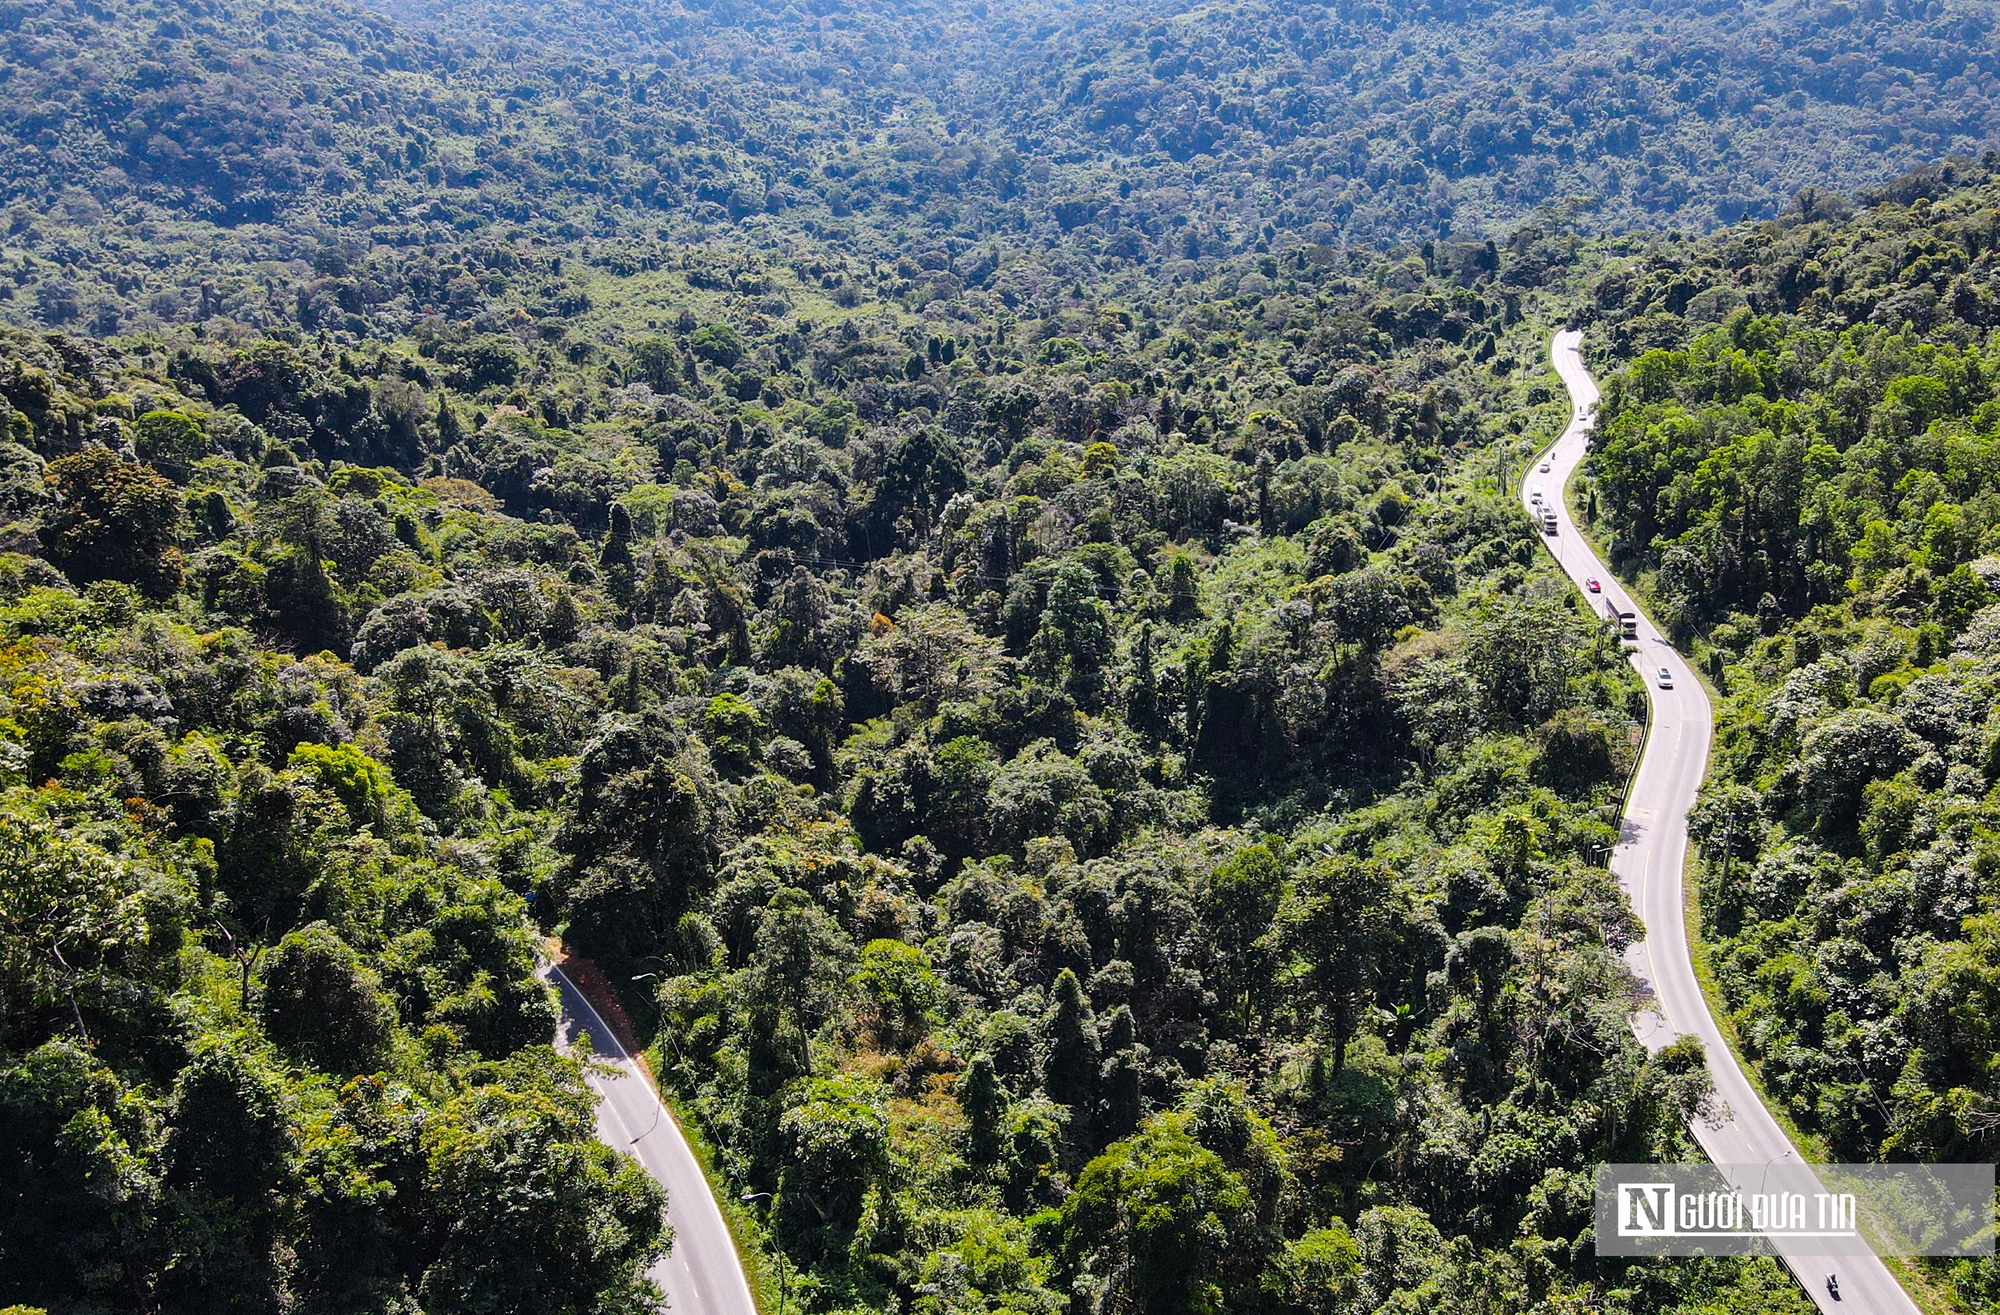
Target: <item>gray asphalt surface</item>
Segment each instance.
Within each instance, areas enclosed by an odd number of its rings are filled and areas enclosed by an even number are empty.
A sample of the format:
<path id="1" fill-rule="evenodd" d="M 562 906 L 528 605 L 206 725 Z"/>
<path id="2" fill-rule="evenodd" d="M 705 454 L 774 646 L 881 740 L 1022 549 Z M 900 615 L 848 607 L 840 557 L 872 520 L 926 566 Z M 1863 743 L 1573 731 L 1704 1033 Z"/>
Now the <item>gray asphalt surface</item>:
<path id="1" fill-rule="evenodd" d="M 1559 519 L 1559 532 L 1542 540 L 1580 589 L 1589 576 L 1601 581 L 1603 593 L 1584 595 L 1601 615 L 1605 599 L 1622 611 L 1638 612 L 1638 642 L 1631 657 L 1652 699 L 1652 723 L 1611 864 L 1646 930 L 1645 939 L 1629 948 L 1626 959 L 1643 986 L 1647 1005 L 1632 1020 L 1641 1041 L 1654 1051 L 1689 1033 L 1701 1038 L 1721 1109 L 1713 1122 L 1697 1122 L 1692 1132 L 1715 1164 L 1765 1165 L 1802 1158 L 1755 1093 L 1709 1010 L 1689 956 L 1684 917 L 1683 872 L 1687 844 L 1686 817 L 1705 775 L 1713 723 L 1705 690 L 1686 663 L 1575 531 L 1562 492 L 1586 451 L 1599 393 L 1579 355 L 1580 331 L 1565 331 L 1554 336 L 1551 358 L 1572 399 L 1571 423 L 1545 456 L 1552 469 L 1539 471 L 1539 456 L 1523 479 L 1520 496 L 1529 507 L 1529 487 L 1538 483 Z M 1878 1257 L 1815 1257 L 1799 1243 L 1787 1243 L 1782 1257 L 1820 1309 L 1845 1315 L 1916 1315 L 1918 1309 Z M 1663 665 L 1672 673 L 1672 689 L 1660 689 L 1655 675 Z M 1834 1300 L 1825 1285 L 1828 1274 L 1837 1274 L 1842 1298 Z"/>
<path id="2" fill-rule="evenodd" d="M 671 1114 L 658 1099 L 649 1081 L 581 992 L 557 967 L 549 966 L 545 974 L 559 991 L 558 1047 L 566 1049 L 587 1036 L 592 1054 L 616 1067 L 613 1075 L 590 1074 L 589 1083 L 601 1096 L 596 1119 L 600 1139 L 618 1151 L 632 1155 L 669 1193 L 667 1216 L 675 1235 L 671 1253 L 650 1271 L 678 1315 L 757 1315 L 747 1280 L 730 1233 L 700 1165 Z"/>

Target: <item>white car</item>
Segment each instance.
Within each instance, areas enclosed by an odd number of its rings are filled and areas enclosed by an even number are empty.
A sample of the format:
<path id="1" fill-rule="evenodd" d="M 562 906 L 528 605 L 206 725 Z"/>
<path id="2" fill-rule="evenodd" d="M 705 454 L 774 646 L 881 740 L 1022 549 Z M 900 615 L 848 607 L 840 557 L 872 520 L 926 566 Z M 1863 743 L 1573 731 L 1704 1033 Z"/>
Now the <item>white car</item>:
<path id="1" fill-rule="evenodd" d="M 1656 678 L 1658 687 L 1662 689 L 1674 689 L 1672 674 L 1669 668 L 1661 665 L 1657 670 Z"/>
<path id="2" fill-rule="evenodd" d="M 1530 487 L 1529 495 L 1531 503 L 1538 505 L 1541 504 L 1543 497 L 1542 485 L 1536 484 Z"/>
<path id="3" fill-rule="evenodd" d="M 1545 457 L 1540 463 L 1538 469 L 1545 473 L 1551 471 L 1551 461 Z"/>

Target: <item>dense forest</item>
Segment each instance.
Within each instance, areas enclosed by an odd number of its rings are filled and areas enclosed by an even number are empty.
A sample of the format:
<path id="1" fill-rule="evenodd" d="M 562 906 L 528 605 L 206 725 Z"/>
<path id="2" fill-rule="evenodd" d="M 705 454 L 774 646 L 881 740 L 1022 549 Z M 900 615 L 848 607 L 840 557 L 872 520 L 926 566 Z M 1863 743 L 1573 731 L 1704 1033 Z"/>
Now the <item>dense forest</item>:
<path id="1" fill-rule="evenodd" d="M 1775 215 L 1807 184 L 1848 192 L 1954 151 L 1978 151 L 2000 128 L 1988 91 L 2000 74 L 1991 9 L 1961 0 L 1724 4 L 1459 4 L 990 6 L 983 0 L 799 7 L 750 4 L 390 2 L 412 25 L 341 4 L 204 0 L 9 0 L 0 7 L 0 172 L 11 205 L 0 250 L 0 320 L 97 334 L 228 318 L 364 337 L 406 333 L 427 314 L 463 320 L 512 307 L 575 319 L 601 270 L 672 269 L 654 239 L 745 248 L 797 264 L 801 285 L 761 290 L 806 309 L 822 295 L 936 304 L 972 323 L 1081 285 L 1096 299 L 1203 275 L 1213 260 L 1256 248 L 1499 238 L 1546 205 L 1579 231 L 1683 228 Z M 513 262 L 521 245 L 574 248 L 564 280 L 524 279 Z M 634 327 L 630 313 L 581 321 L 592 339 Z"/>
<path id="2" fill-rule="evenodd" d="M 1548 572 L 1481 444 L 1560 415 L 1541 382 L 1502 387 L 1473 357 L 1538 346 L 1490 275 L 1434 277 L 1412 256 L 1400 294 L 1294 252 L 1142 309 L 1106 307 L 967 342 L 860 315 L 825 329 L 683 325 L 614 356 L 457 331 L 351 351 L 287 337 L 9 340 L 9 632 L 12 855 L 7 1272 L 35 1302 L 202 1303 L 225 1282 L 246 1306 L 504 1302 L 532 1286 L 627 1294 L 652 1247 L 645 1180 L 588 1145 L 575 1072 L 548 1052 L 549 1002 L 533 981 L 531 927 L 557 931 L 619 979 L 662 968 L 659 1063 L 743 1187 L 776 1192 L 767 1225 L 814 1307 L 1054 1307 L 1095 1282 L 1109 1301 L 1300 1305 L 1409 1291 L 1608 1293 L 1648 1310 L 1715 1288 L 1765 1299 L 1766 1270 L 1599 1272 L 1578 1255 L 1592 1161 L 1673 1152 L 1704 1092 L 1697 1053 L 1646 1058 L 1624 1024 L 1616 952 L 1631 924 L 1601 860 L 1640 702 L 1615 648 Z M 1109 1226 L 1133 1194 L 1161 1193 L 1174 1242 Z M 532 1194 L 528 1220 L 486 1216 L 477 1191 Z M 467 1218 L 527 1232 L 534 1247 L 461 1228 Z"/>
<path id="3" fill-rule="evenodd" d="M 233 0 L 0 2 L 0 742 L 0 1310 L 638 1312 L 658 1305 L 646 1271 L 671 1243 L 653 1180 L 596 1138 L 583 1058 L 560 1055 L 538 961 L 562 946 L 617 983 L 662 1088 L 709 1146 L 751 1267 L 806 1312 L 1112 1314 L 1809 1310 L 1772 1262 L 1601 1260 L 1589 1231 L 1593 1164 L 1698 1155 L 1686 1128 L 1711 1102 L 1698 1044 L 1646 1054 L 1627 1024 L 1632 913 L 1605 865 L 1647 705 L 1618 645 L 1546 560 L 1511 483 L 1568 413 L 1544 354 L 1552 328 L 1582 322 L 1608 376 L 1603 431 L 1579 504 L 1722 693 L 1717 771 L 1699 812 L 1703 932 L 1746 1051 L 1804 1131 L 1851 1158 L 1993 1157 L 1992 695 L 2000 654 L 1993 348 L 2000 195 L 1991 140 L 1992 15 L 1964 5 L 1087 7 L 237 3 Z M 1996 1299 L 1988 1265 L 1936 1271 L 1966 1309 Z"/>

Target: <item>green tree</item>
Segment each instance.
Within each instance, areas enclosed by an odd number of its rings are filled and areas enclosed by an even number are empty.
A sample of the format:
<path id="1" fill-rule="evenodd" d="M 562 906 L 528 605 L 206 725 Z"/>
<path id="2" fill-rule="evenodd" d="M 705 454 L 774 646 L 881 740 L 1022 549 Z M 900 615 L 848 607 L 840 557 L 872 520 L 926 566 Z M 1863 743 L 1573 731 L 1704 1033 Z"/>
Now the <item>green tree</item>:
<path id="1" fill-rule="evenodd" d="M 665 395 L 678 392 L 681 385 L 681 352 L 672 339 L 654 335 L 634 343 L 628 352 L 627 377 L 638 382 L 644 382 L 657 394 Z"/>
<path id="2" fill-rule="evenodd" d="M 1614 761 L 1611 737 L 1602 721 L 1578 709 L 1563 709 L 1543 723 L 1536 731 L 1537 748 L 1534 766 L 1538 777 L 1560 793 L 1576 796 L 1604 782 L 1611 776 Z"/>
<path id="3" fill-rule="evenodd" d="M 1099 850 L 1113 818 L 1103 790 L 1090 777 L 1084 765 L 1060 751 L 1052 741 L 1040 739 L 995 771 L 987 793 L 988 823 L 994 843 L 1016 851 L 1037 837 L 1062 836 L 1081 854 Z"/>
<path id="4" fill-rule="evenodd" d="M 8 1300 L 21 1299 L 58 1307 L 84 1298 L 114 1307 L 147 1282 L 154 1220 L 162 1187 L 157 1156 L 161 1112 L 74 1040 L 45 1041 L 0 1073 L 0 1277 Z"/>
<path id="5" fill-rule="evenodd" d="M 906 1050 L 929 1033 L 944 1004 L 942 989 L 927 955 L 919 948 L 893 939 L 876 939 L 863 948 L 855 980 L 868 1026 L 880 1045 L 893 1050 Z"/>
<path id="6" fill-rule="evenodd" d="M 1844 710 L 1809 731 L 1801 743 L 1799 753 L 1801 794 L 1814 822 L 1822 832 L 1837 837 L 1851 834 L 1859 816 L 1863 790 L 1868 782 L 1893 775 L 1916 755 L 1917 739 L 1890 715 L 1864 707 Z"/>
<path id="7" fill-rule="evenodd" d="M 1464 744 L 1484 726 L 1487 714 L 1483 692 L 1463 662 L 1453 658 L 1427 657 L 1418 660 L 1395 680 L 1391 695 L 1422 763 L 1427 768 L 1436 763 L 1441 755 Z"/>
<path id="8" fill-rule="evenodd" d="M 1274 1258 L 1263 1280 L 1264 1290 L 1286 1311 L 1302 1315 L 1344 1315 L 1357 1308 L 1360 1294 L 1360 1253 L 1357 1243 L 1344 1223 L 1336 1219 L 1329 1227 L 1310 1230 L 1285 1244 L 1281 1253 Z"/>
<path id="9" fill-rule="evenodd" d="M 1061 1212 L 1063 1256 L 1080 1290 L 1091 1294 L 1097 1308 L 1143 1315 L 1207 1315 L 1229 1309 L 1222 1280 L 1225 1262 L 1249 1232 L 1254 1215 L 1250 1193 L 1218 1156 L 1195 1139 L 1190 1115 L 1175 1110 L 1153 1116 L 1136 1136 L 1114 1144 L 1085 1167 Z"/>
<path id="10" fill-rule="evenodd" d="M 633 528 L 631 516 L 622 503 L 614 503 L 610 510 L 610 525 L 598 556 L 598 566 L 604 577 L 610 594 L 622 603 L 630 604 L 634 586 Z"/>
<path id="11" fill-rule="evenodd" d="M 50 462 L 45 477 L 55 504 L 41 531 L 41 543 L 50 560 L 77 584 L 109 579 L 131 584 L 153 597 L 166 597 L 181 581 L 182 559 L 177 545 L 182 515 L 182 496 L 168 480 L 141 463 L 125 461 L 106 449 L 92 448 Z"/>
<path id="12" fill-rule="evenodd" d="M 702 727 L 713 761 L 727 776 L 740 777 L 750 771 L 757 759 L 764 728 L 756 708 L 736 695 L 725 692 L 710 699 L 702 715 Z"/>
<path id="13" fill-rule="evenodd" d="M 344 650 L 348 636 L 348 616 L 336 582 L 326 568 L 327 552 L 336 532 L 331 502 L 323 486 L 310 480 L 298 482 L 287 491 L 283 482 L 261 499 L 256 510 L 257 531 L 265 543 L 264 603 L 282 631 L 303 651 Z"/>
<path id="14" fill-rule="evenodd" d="M 699 358 L 724 369 L 732 369 L 741 361 L 747 349 L 743 340 L 734 328 L 723 323 L 700 326 L 689 338 L 689 348 Z"/>
<path id="15" fill-rule="evenodd" d="M 1238 1030 L 1249 1032 L 1257 1008 L 1269 998 L 1274 966 L 1266 937 L 1283 896 L 1284 864 L 1267 842 L 1246 846 L 1216 868 L 1208 882 L 1202 909 L 1204 925 L 1211 929 L 1208 949 L 1218 1002 L 1228 1009 Z"/>
<path id="16" fill-rule="evenodd" d="M 192 900 L 184 884 L 141 863 L 118 861 L 98 847 L 46 824 L 0 813 L 0 1039 L 13 1045 L 29 1034 L 36 1018 L 60 1017 L 88 1037 L 87 1009 L 116 998 L 133 979 L 170 986 L 182 928 Z"/>
<path id="17" fill-rule="evenodd" d="M 780 1119 L 779 1130 L 787 1146 L 774 1207 L 792 1244 L 813 1261 L 843 1253 L 860 1223 L 865 1199 L 889 1166 L 889 1126 L 879 1090 L 848 1078 L 813 1080 Z"/>
<path id="18" fill-rule="evenodd" d="M 134 427 L 135 448 L 141 459 L 172 479 L 184 482 L 192 471 L 194 463 L 210 453 L 211 445 L 197 418 L 181 411 L 162 409 L 148 412 L 139 418 Z"/>
<path id="19" fill-rule="evenodd" d="M 1394 876 L 1377 861 L 1329 852 L 1313 859 L 1295 875 L 1293 888 L 1272 929 L 1273 947 L 1291 959 L 1293 981 L 1332 1042 L 1334 1074 L 1344 1066 L 1347 1048 L 1364 1020 L 1385 966 L 1395 951 L 1399 923 L 1405 916 Z"/>
<path id="20" fill-rule="evenodd" d="M 1336 577 L 1319 588 L 1318 611 L 1330 621 L 1339 639 L 1371 650 L 1379 649 L 1413 618 L 1409 603 L 1399 582 L 1387 573 L 1371 568 Z"/>
<path id="21" fill-rule="evenodd" d="M 802 567 L 795 567 L 786 583 L 770 627 L 767 653 L 770 661 L 779 666 L 794 666 L 810 669 L 821 668 L 829 656 L 829 625 L 832 619 L 832 602 L 825 585 Z"/>
<path id="22" fill-rule="evenodd" d="M 546 1051 L 526 1056 L 444 1103 L 423 1128 L 422 1221 L 431 1258 L 414 1287 L 425 1309 L 464 1315 L 526 1315 L 535 1311 L 643 1309 L 659 1297 L 646 1272 L 671 1244 L 664 1190 L 636 1163 L 595 1139 L 594 1098 L 574 1063 Z"/>
<path id="23" fill-rule="evenodd" d="M 1464 667 L 1493 709 L 1516 725 L 1533 725 L 1549 716 L 1568 699 L 1568 680 L 1575 670 L 1579 648 L 1570 615 L 1551 597 L 1503 596 L 1487 603 L 1466 626 L 1463 651 Z"/>
<path id="24" fill-rule="evenodd" d="M 1051 1002 L 1042 1024 L 1044 1087 L 1051 1099 L 1070 1108 L 1070 1134 L 1079 1140 L 1086 1140 L 1099 1082 L 1100 1044 L 1094 1013 L 1075 973 L 1066 967 L 1058 973 L 1051 988 Z"/>
<path id="25" fill-rule="evenodd" d="M 1202 614 L 1199 585 L 1192 560 L 1184 553 L 1176 553 L 1170 563 L 1164 592 L 1166 599 L 1166 617 L 1171 623 L 1184 624 L 1197 620 Z"/>
<path id="26" fill-rule="evenodd" d="M 291 1107 L 283 1081 L 243 1038 L 202 1037 L 188 1064 L 177 1073 L 170 1098 L 171 1126 L 164 1143 L 165 1183 L 178 1205 L 169 1244 L 177 1256 L 156 1275 L 158 1299 L 167 1310 L 281 1310 L 285 1284 L 278 1248 L 283 1217 L 297 1190 L 295 1147 L 290 1130 Z"/>
<path id="27" fill-rule="evenodd" d="M 855 955 L 851 941 L 828 914 L 804 891 L 785 887 L 776 892 L 757 920 L 755 947 L 751 955 L 747 979 L 749 1008 L 770 1015 L 774 1034 L 790 1033 L 792 1052 L 800 1072 L 810 1074 L 813 1070 L 811 1048 L 814 1035 L 834 1016 L 851 975 Z"/>
<path id="28" fill-rule="evenodd" d="M 996 1076 L 992 1056 L 980 1054 L 973 1057 L 956 1083 L 954 1094 L 967 1119 L 967 1156 L 974 1165 L 984 1166 L 993 1164 L 1001 1154 L 1006 1100 Z"/>
<path id="29" fill-rule="evenodd" d="M 709 831 L 710 812 L 704 789 L 688 767 L 672 755 L 676 746 L 666 726 L 643 719 L 637 724 L 611 724 L 585 748 L 556 841 L 567 860 L 559 885 L 572 939 L 585 951 L 623 963 L 671 934 L 695 893 L 705 887 L 710 873 Z"/>
<path id="30" fill-rule="evenodd" d="M 378 979 L 328 925 L 320 921 L 285 935 L 273 949 L 266 965 L 259 1000 L 266 1032 L 276 1044 L 319 1068 L 342 1075 L 371 1071 L 386 1060 L 393 1030 L 394 1013 L 380 992 Z"/>
<path id="31" fill-rule="evenodd" d="M 1136 1025 L 1130 1007 L 1121 1004 L 1111 1009 L 1100 1024 L 1101 1049 L 1104 1056 L 1099 1077 L 1099 1111 L 1093 1131 L 1100 1139 L 1108 1140 L 1126 1136 L 1136 1129 L 1143 1113 L 1146 1050 L 1137 1041 Z"/>
<path id="32" fill-rule="evenodd" d="M 1050 586 L 1047 603 L 1029 651 L 1028 666 L 1037 676 L 1063 689 L 1084 711 L 1095 711 L 1102 705 L 1106 691 L 1108 667 L 1115 649 L 1110 614 L 1097 595 L 1096 579 L 1087 567 L 1074 559 L 1063 562 Z"/>

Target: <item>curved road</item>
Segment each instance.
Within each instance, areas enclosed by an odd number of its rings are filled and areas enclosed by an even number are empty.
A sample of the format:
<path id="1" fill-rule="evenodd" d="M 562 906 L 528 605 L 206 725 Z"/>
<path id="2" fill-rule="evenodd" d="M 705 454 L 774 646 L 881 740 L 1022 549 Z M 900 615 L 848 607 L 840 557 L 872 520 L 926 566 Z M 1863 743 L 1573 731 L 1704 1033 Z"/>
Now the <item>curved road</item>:
<path id="1" fill-rule="evenodd" d="M 1652 701 L 1652 724 L 1633 784 L 1611 866 L 1646 929 L 1646 938 L 1630 947 L 1625 958 L 1639 979 L 1645 1006 L 1633 1018 L 1634 1029 L 1649 1050 L 1658 1050 L 1684 1034 L 1700 1037 L 1722 1109 L 1716 1121 L 1697 1121 L 1693 1134 L 1715 1164 L 1766 1165 L 1801 1157 L 1754 1091 L 1712 1016 L 1693 969 L 1686 937 L 1682 875 L 1687 844 L 1686 817 L 1705 774 L 1713 721 L 1705 690 L 1691 669 L 1595 555 L 1571 522 L 1563 491 L 1586 452 L 1599 392 L 1579 356 L 1580 330 L 1555 334 L 1550 356 L 1574 403 L 1569 424 L 1557 442 L 1530 464 L 1519 494 L 1534 515 L 1529 489 L 1539 484 L 1559 521 L 1559 532 L 1542 540 L 1574 582 L 1599 579 L 1603 593 L 1585 595 L 1600 613 L 1601 598 L 1637 615 L 1637 649 L 1631 656 Z M 1782 1257 L 1822 1311 L 1865 1315 L 1917 1315 L 1917 1308 L 1878 1257 L 1818 1258 L 1787 1244 Z M 1842 1299 L 1834 1301 L 1824 1285 L 1828 1273 L 1837 1273 Z M 1662 665 L 1672 674 L 1672 689 L 1661 689 L 1655 676 Z"/>
<path id="2" fill-rule="evenodd" d="M 599 1139 L 619 1151 L 633 1156 L 668 1192 L 668 1220 L 675 1233 L 671 1251 L 650 1273 L 667 1296 L 670 1310 L 681 1315 L 757 1315 L 733 1240 L 703 1171 L 673 1117 L 658 1098 L 651 1083 L 587 999 L 559 968 L 549 965 L 544 972 L 559 992 L 558 1047 L 567 1050 L 581 1037 L 587 1038 L 592 1054 L 615 1067 L 615 1074 L 590 1073 L 586 1080 L 600 1095 L 597 1117 Z"/>

